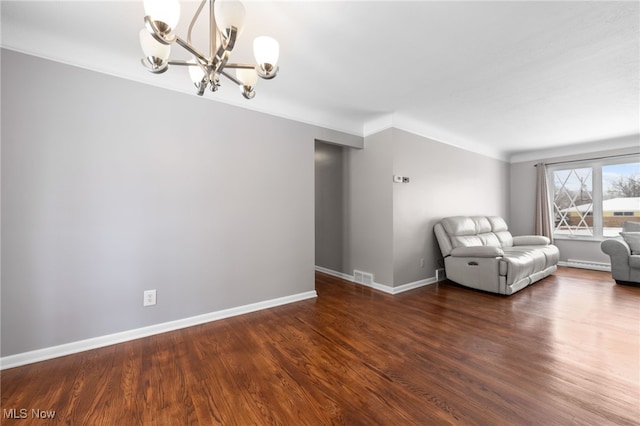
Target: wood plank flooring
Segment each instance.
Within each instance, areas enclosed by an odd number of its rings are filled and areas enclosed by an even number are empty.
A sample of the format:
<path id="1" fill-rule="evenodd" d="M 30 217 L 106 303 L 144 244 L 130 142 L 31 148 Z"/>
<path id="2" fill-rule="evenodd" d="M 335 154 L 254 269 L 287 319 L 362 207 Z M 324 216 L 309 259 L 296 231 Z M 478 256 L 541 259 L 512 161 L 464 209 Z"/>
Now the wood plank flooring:
<path id="1" fill-rule="evenodd" d="M 99 425 L 333 425 L 430 425 L 453 424 L 478 425 L 640 425 L 640 287 L 616 285 L 608 273 L 562 268 L 554 275 L 510 297 L 487 294 L 444 282 L 392 296 L 319 273 L 315 276 L 319 298 L 3 371 L 1 375 L 2 424 Z M 31 409 L 56 411 L 53 421 L 34 418 Z M 26 410 L 26 419 L 10 419 L 12 411 L 18 416 Z"/>

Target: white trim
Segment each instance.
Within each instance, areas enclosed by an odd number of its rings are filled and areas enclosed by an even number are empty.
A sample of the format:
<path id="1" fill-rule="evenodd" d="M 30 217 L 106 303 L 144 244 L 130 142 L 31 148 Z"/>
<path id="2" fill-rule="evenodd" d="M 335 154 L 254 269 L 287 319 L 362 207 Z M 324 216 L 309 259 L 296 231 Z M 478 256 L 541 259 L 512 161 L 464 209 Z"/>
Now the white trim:
<path id="1" fill-rule="evenodd" d="M 611 272 L 611 265 L 605 263 L 588 261 L 578 260 L 573 259 L 569 259 L 566 261 L 559 261 L 557 266 L 571 267 L 575 268 L 593 270 Z"/>
<path id="2" fill-rule="evenodd" d="M 306 292 L 269 300 L 209 313 L 126 331 L 41 349 L 8 356 L 0 358 L 0 370 L 6 369 L 90 350 L 171 331 L 257 311 L 262 310 L 317 297 L 317 292 L 314 290 Z"/>
<path id="3" fill-rule="evenodd" d="M 344 273 L 338 272 L 319 266 L 315 266 L 316 271 L 322 272 L 354 283 L 375 289 L 393 295 L 428 285 L 436 283 L 436 279 L 433 277 L 409 283 L 396 287 L 392 287 L 387 285 L 374 282 L 370 285 L 355 281 L 353 275 L 349 275 Z"/>
<path id="4" fill-rule="evenodd" d="M 362 283 L 356 282 L 356 284 L 362 285 L 366 287 L 369 287 L 382 292 L 393 295 L 395 293 L 393 292 L 394 288 L 393 287 L 375 282 L 372 282 L 370 285 Z"/>
<path id="5" fill-rule="evenodd" d="M 636 134 L 626 136 L 595 141 L 574 144 L 540 149 L 526 152 L 523 152 L 512 155 L 509 162 L 512 164 L 522 162 L 542 160 L 546 160 L 550 158 L 590 154 L 603 151 L 603 146 L 606 146 L 606 150 L 622 149 L 633 148 L 636 152 L 639 140 L 640 142 L 640 135 Z M 629 154 L 636 154 L 634 152 Z"/>
<path id="6" fill-rule="evenodd" d="M 437 282 L 434 276 L 429 278 L 425 279 L 405 284 L 395 287 L 391 288 L 392 292 L 391 294 L 398 294 L 407 291 L 422 287 L 424 286 L 433 284 Z"/>
<path id="7" fill-rule="evenodd" d="M 390 113 L 381 115 L 365 122 L 362 127 L 362 134 L 365 138 L 389 129 L 396 129 L 411 133 L 424 138 L 485 156 L 491 158 L 506 162 L 509 160 L 507 153 L 492 147 L 457 135 L 435 127 L 427 123 L 396 113 Z"/>
<path id="8" fill-rule="evenodd" d="M 487 157 L 499 160 L 504 162 L 508 162 L 509 158 L 507 153 L 494 147 L 455 134 L 443 129 L 438 128 L 423 121 L 401 115 L 402 114 L 393 114 L 393 128 L 417 135 L 428 139 Z"/>
<path id="9" fill-rule="evenodd" d="M 318 266 L 315 266 L 315 270 L 319 272 L 320 272 L 340 278 L 350 281 L 354 281 L 354 277 L 351 275 L 339 272 L 326 268 Z"/>
<path id="10" fill-rule="evenodd" d="M 393 128 L 393 114 L 385 114 L 373 119 L 368 121 L 363 124 L 363 128 L 362 132 L 364 138 L 381 132 L 388 129 Z"/>

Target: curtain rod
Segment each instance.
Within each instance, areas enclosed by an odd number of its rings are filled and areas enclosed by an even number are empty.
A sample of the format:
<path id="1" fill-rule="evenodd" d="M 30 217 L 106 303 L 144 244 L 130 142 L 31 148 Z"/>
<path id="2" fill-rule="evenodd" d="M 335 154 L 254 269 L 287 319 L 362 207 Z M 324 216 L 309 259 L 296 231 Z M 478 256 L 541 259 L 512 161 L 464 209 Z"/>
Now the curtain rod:
<path id="1" fill-rule="evenodd" d="M 562 164 L 566 164 L 578 162 L 597 160 L 615 158 L 620 158 L 625 157 L 636 156 L 640 155 L 640 154 L 636 153 L 631 153 L 633 154 L 624 154 L 605 156 L 588 158 L 577 160 L 562 161 L 546 163 L 542 163 L 546 166 L 549 165 Z M 534 164 L 534 168 L 538 166 L 538 164 Z"/>

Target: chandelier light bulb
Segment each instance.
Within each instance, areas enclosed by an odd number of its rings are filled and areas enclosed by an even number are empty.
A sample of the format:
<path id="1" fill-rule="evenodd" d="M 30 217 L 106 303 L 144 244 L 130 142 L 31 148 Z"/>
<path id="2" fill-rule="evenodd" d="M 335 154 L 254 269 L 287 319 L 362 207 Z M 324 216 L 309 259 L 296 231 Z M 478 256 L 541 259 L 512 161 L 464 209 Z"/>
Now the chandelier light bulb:
<path id="1" fill-rule="evenodd" d="M 253 44 L 255 57 L 259 65 L 268 64 L 275 68 L 279 57 L 279 43 L 274 39 L 270 37 L 266 36 L 260 36 L 255 39 Z"/>
<path id="2" fill-rule="evenodd" d="M 255 39 L 253 44 L 255 57 L 258 64 L 256 70 L 259 76 L 265 79 L 269 79 L 274 78 L 278 70 L 277 63 L 279 56 L 279 44 L 275 39 L 265 36 L 260 36 Z"/>
<path id="3" fill-rule="evenodd" d="M 258 76 L 254 69 L 236 69 L 236 76 L 239 81 L 245 86 L 255 87 L 257 80 Z"/>
<path id="4" fill-rule="evenodd" d="M 146 15 L 151 17 L 153 21 L 161 22 L 168 26 L 171 29 L 176 28 L 180 15 L 180 5 L 178 0 L 144 0 L 143 4 Z"/>
<path id="5" fill-rule="evenodd" d="M 205 75 L 205 74 L 201 67 L 197 65 L 193 66 L 189 65 L 191 66 L 187 66 L 189 74 L 192 81 L 196 85 L 200 83 Z M 193 63 L 196 64 L 195 60 Z"/>
<path id="6" fill-rule="evenodd" d="M 244 25 L 245 15 L 246 14 L 244 5 L 240 1 L 234 0 L 215 0 L 214 7 L 216 22 L 220 30 L 225 37 L 229 37 L 229 30 L 234 26 L 237 30 L 238 36 L 242 33 Z"/>
<path id="7" fill-rule="evenodd" d="M 170 45 L 164 45 L 155 40 L 152 36 L 147 29 L 142 29 L 139 34 L 139 40 L 145 57 L 151 57 L 160 59 L 164 61 L 168 59 L 170 55 Z"/>

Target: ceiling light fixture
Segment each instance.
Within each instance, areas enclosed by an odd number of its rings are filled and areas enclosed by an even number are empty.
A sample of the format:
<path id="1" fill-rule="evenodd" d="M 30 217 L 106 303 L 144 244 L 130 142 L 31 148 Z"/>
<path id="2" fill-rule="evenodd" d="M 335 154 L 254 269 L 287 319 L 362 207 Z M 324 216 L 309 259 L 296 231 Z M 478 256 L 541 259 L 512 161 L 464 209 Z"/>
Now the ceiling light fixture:
<path id="1" fill-rule="evenodd" d="M 165 72 L 170 65 L 187 66 L 198 95 L 202 96 L 207 86 L 213 92 L 217 91 L 220 85 L 220 75 L 224 76 L 238 85 L 244 98 L 251 99 L 255 96 L 255 87 L 258 76 L 264 79 L 273 79 L 279 70 L 277 64 L 279 53 L 279 44 L 275 39 L 265 36 L 257 37 L 253 42 L 254 53 L 257 64 L 241 64 L 228 62 L 230 54 L 243 28 L 245 9 L 241 2 L 236 0 L 202 0 L 190 23 L 186 41 L 175 34 L 175 30 L 180 14 L 180 5 L 178 0 L 144 0 L 145 18 L 145 28 L 140 31 L 140 43 L 145 56 L 141 61 L 146 68 L 153 73 L 159 74 Z M 207 57 L 191 44 L 192 30 L 206 3 L 209 3 L 209 53 Z M 194 56 L 192 61 L 169 60 L 171 46 L 175 42 Z M 235 69 L 235 75 L 229 73 L 227 69 Z"/>

